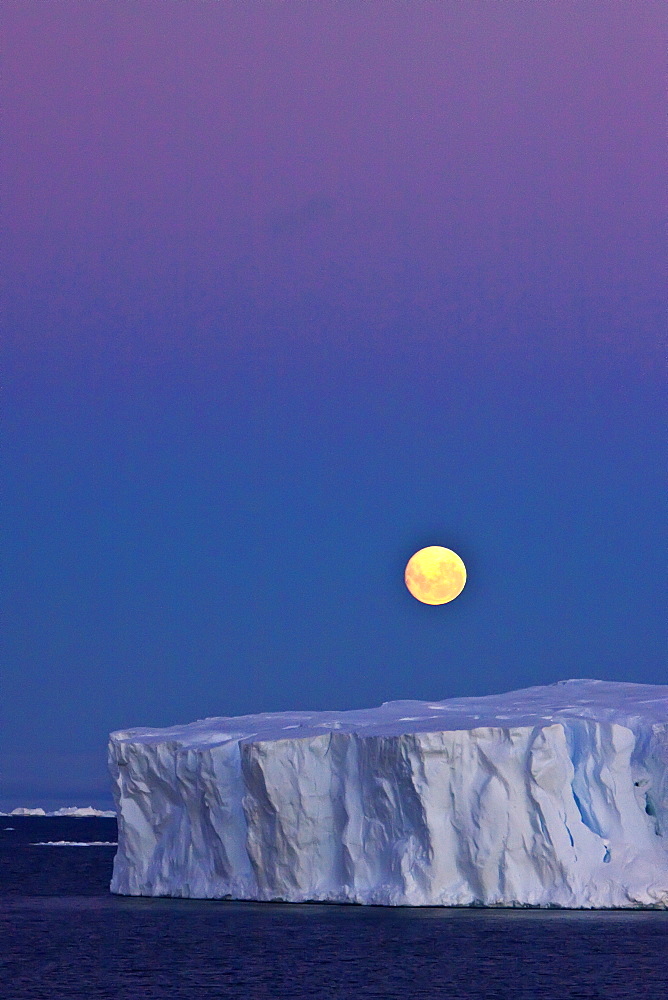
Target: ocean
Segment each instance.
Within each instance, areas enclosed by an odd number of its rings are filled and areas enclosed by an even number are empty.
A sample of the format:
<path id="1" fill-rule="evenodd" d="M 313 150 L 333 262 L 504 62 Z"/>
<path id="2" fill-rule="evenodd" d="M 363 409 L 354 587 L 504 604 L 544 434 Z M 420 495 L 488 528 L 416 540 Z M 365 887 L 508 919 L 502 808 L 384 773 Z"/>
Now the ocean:
<path id="1" fill-rule="evenodd" d="M 43 846 L 49 842 L 115 842 L 117 829 L 113 819 L 0 817 L 0 990 L 3 1000 L 206 1000 L 385 1000 L 423 998 L 504 1000 L 658 998 L 668 995 L 668 912 L 404 908 L 278 904 L 116 897 L 108 893 L 114 846 Z"/>

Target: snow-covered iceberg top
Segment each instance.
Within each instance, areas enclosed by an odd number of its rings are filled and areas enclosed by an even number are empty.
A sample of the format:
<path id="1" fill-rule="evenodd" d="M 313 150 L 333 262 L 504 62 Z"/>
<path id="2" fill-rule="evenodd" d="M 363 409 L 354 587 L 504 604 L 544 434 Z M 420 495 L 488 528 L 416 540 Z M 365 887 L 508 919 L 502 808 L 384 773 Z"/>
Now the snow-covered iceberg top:
<path id="1" fill-rule="evenodd" d="M 400 905 L 668 906 L 668 687 L 575 679 L 499 695 L 428 702 L 391 702 L 374 709 L 335 712 L 286 712 L 211 719 L 165 729 L 132 729 L 111 734 L 110 763 L 119 820 L 119 844 L 111 890 L 125 894 L 382 903 Z"/>
<path id="2" fill-rule="evenodd" d="M 210 747 L 230 741 L 270 741 L 311 737 L 334 731 L 370 736 L 387 736 L 448 730 L 467 730 L 492 726 L 533 726 L 565 719 L 588 719 L 625 725 L 637 722 L 668 723 L 668 686 L 646 685 L 585 679 L 573 679 L 546 686 L 538 686 L 502 694 L 448 699 L 443 701 L 392 701 L 372 709 L 310 712 L 303 711 L 266 713 L 246 716 L 210 718 L 183 725 L 166 728 L 137 728 L 111 733 L 113 743 L 129 742 L 149 744 L 178 743 L 182 750 Z"/>

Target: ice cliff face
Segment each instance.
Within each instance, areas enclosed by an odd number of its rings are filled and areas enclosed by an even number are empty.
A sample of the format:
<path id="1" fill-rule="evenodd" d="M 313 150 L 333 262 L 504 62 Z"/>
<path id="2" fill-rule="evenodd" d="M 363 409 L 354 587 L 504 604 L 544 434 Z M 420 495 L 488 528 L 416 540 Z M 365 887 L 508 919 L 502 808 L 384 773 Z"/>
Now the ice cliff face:
<path id="1" fill-rule="evenodd" d="M 372 710 L 310 713 L 302 712 L 210 719 L 171 729 L 137 729 L 112 733 L 109 756 L 119 820 L 119 842 L 110 889 L 119 894 L 298 901 L 319 900 L 396 905 L 521 905 L 578 907 L 668 907 L 668 687 L 578 680 L 501 695 L 434 702 L 392 702 Z"/>

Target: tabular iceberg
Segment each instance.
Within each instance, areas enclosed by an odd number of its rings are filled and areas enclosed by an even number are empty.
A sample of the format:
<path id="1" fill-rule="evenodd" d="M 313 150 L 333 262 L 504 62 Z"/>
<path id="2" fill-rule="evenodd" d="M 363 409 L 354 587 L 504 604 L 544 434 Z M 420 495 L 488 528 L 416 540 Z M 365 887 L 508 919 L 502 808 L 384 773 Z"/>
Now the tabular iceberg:
<path id="1" fill-rule="evenodd" d="M 389 702 L 376 709 L 339 712 L 290 712 L 206 720 L 167 729 L 135 729 L 111 733 L 109 757 L 120 829 L 110 890 L 118 894 L 262 900 L 347 902 L 392 905 L 449 905 L 668 908 L 668 686 L 573 680 L 499 695 L 432 702 Z"/>

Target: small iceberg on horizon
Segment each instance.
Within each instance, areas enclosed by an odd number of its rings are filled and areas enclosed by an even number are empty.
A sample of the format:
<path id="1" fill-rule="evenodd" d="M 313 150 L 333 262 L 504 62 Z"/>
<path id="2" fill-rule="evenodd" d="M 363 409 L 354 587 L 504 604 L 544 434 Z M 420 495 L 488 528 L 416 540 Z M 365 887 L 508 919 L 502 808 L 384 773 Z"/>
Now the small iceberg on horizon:
<path id="1" fill-rule="evenodd" d="M 88 818 L 92 817 L 101 818 L 116 818 L 116 812 L 113 810 L 101 810 L 88 806 L 83 807 L 73 806 L 60 808 L 54 811 L 46 811 L 40 807 L 17 807 L 9 812 L 0 812 L 0 816 L 25 817 L 52 817 Z"/>

